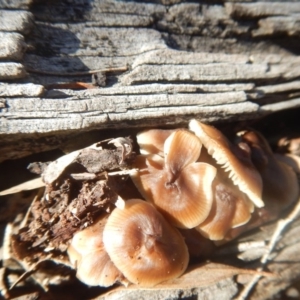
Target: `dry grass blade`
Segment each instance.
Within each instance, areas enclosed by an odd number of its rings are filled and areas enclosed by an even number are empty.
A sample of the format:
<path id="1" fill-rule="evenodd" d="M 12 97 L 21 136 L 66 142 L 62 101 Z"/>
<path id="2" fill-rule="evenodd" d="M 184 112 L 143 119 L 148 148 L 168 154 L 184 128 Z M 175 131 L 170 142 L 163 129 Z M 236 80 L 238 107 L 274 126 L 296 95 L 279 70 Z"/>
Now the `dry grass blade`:
<path id="1" fill-rule="evenodd" d="M 26 190 L 31 190 L 39 188 L 44 186 L 45 184 L 39 176 L 38 178 L 36 178 L 10 188 L 2 191 L 0 192 L 0 196 L 8 195 L 9 194 L 13 194 Z"/>

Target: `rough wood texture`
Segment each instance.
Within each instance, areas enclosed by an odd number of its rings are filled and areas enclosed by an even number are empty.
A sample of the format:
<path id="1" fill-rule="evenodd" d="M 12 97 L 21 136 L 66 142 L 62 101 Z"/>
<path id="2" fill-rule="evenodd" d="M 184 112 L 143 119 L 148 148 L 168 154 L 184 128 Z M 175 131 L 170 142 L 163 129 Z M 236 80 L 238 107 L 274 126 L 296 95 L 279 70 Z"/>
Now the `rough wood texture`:
<path id="1" fill-rule="evenodd" d="M 0 3 L 0 8 L 15 9 L 28 9 L 30 4 L 32 4 L 32 0 L 2 0 Z"/>
<path id="2" fill-rule="evenodd" d="M 0 59 L 2 59 L 21 60 L 26 49 L 26 43 L 25 45 L 23 36 L 17 33 L 10 33 L 0 32 L 0 38 L 2 42 L 1 41 L 0 48 Z"/>
<path id="3" fill-rule="evenodd" d="M 300 107 L 300 46 L 299 42 L 300 28 L 300 2 L 270 1 L 218 1 L 199 3 L 195 1 L 165 0 L 142 1 L 108 0 L 42 1 L 38 0 L 1 0 L 0 8 L 0 161 L 16 158 L 60 147 L 74 151 L 73 141 L 89 138 L 85 132 L 96 129 L 121 129 L 148 127 L 185 125 L 190 118 L 196 117 L 206 122 L 224 122 L 256 119 L 281 110 Z M 153 298 L 159 299 L 200 298 L 215 299 L 221 296 L 229 299 L 237 295 L 239 283 L 246 283 L 251 275 L 245 274 L 235 277 L 235 272 L 227 277 L 218 277 L 212 282 L 198 282 L 191 286 L 179 289 L 173 286 L 148 290 L 132 288 L 115 290 L 107 295 L 105 299 L 122 299 Z M 299 279 L 299 233 L 300 223 L 298 219 L 286 233 L 276 248 L 268 270 L 281 276 L 266 276 L 260 281 L 251 299 L 270 299 Z M 268 241 L 274 227 L 268 226 L 246 240 L 262 242 Z M 105 79 L 100 70 L 106 70 L 106 87 L 97 87 L 97 78 Z M 242 268 L 256 269 L 257 261 L 242 264 Z M 87 83 L 85 90 L 76 90 L 80 85 L 73 82 Z M 127 71 L 116 71 L 108 69 L 125 67 Z M 226 255 L 222 254 L 222 262 L 226 262 Z M 263 252 L 261 248 L 250 255 Z M 239 256 L 249 255 L 247 251 Z M 96 86 L 92 85 L 92 76 Z M 104 138 L 97 136 L 97 141 Z"/>
<path id="4" fill-rule="evenodd" d="M 70 5 L 66 2 L 52 1 L 3 1 L 0 7 L 0 33 L 3 42 L 0 48 L 0 81 L 14 80 L 15 84 L 31 83 L 45 86 L 44 91 L 38 87 L 35 92 L 22 86 L 1 87 L 0 113 L 1 161 L 33 152 L 52 149 L 55 145 L 41 144 L 42 139 L 51 139 L 55 134 L 56 146 L 66 140 L 65 136 L 94 129 L 184 124 L 193 116 L 208 122 L 254 119 L 278 110 L 298 106 L 299 80 L 299 18 L 300 2 L 240 2 L 226 1 L 212 5 L 175 1 L 154 1 L 153 3 L 109 0 L 77 0 Z M 97 87 L 83 91 L 67 89 L 65 83 L 83 82 L 92 83 L 91 72 L 125 66 L 129 69 L 125 72 L 107 72 L 106 87 Z M 28 142 L 40 141 L 29 149 L 18 150 L 15 140 Z M 12 8 L 21 10 L 8 10 Z"/>
<path id="5" fill-rule="evenodd" d="M 19 32 L 25 34 L 29 33 L 31 28 L 33 25 L 33 16 L 30 12 L 26 11 L 16 10 L 0 10 L 0 31 L 11 32 L 15 32 L 13 31 Z"/>
<path id="6" fill-rule="evenodd" d="M 6 79 L 7 80 L 22 78 L 26 76 L 26 72 L 23 65 L 19 63 L 7 62 L 0 62 L 0 80 Z"/>

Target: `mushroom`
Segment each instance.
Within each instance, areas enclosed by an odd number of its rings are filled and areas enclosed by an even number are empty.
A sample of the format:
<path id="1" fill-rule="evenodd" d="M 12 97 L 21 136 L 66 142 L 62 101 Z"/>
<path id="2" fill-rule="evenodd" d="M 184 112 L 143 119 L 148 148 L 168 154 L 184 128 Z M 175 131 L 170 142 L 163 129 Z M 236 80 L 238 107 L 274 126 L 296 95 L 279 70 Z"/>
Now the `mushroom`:
<path id="1" fill-rule="evenodd" d="M 145 155 L 150 154 L 157 154 L 161 156 L 165 155 L 164 154 L 164 143 L 167 138 L 175 131 L 173 130 L 150 129 L 139 133 L 137 135 L 137 141 L 139 145 L 140 149 L 140 153 Z"/>
<path id="2" fill-rule="evenodd" d="M 212 204 L 212 189 L 211 185 L 216 173 L 216 169 L 209 164 L 196 162 L 200 154 L 201 148 L 201 144 L 198 138 L 192 133 L 186 130 L 176 130 L 165 140 L 164 147 L 165 158 L 155 155 L 140 156 L 137 160 L 135 165 L 140 171 L 133 175 L 132 179 L 140 192 L 146 200 L 154 204 L 167 219 L 174 225 L 180 228 L 193 228 L 205 220 L 210 212 Z"/>
<path id="3" fill-rule="evenodd" d="M 232 181 L 221 167 L 216 164 L 212 157 L 208 154 L 206 149 L 203 149 L 200 156 L 199 161 L 208 163 L 216 167 L 217 173 L 212 185 L 213 195 L 214 198 L 212 208 L 209 215 L 206 220 L 195 228 L 198 231 L 205 237 L 215 241 L 224 239 L 228 231 L 233 228 L 238 227 L 248 222 L 254 209 L 254 205 L 243 192 L 240 191 L 238 187 L 234 185 Z"/>
<path id="4" fill-rule="evenodd" d="M 124 209 L 115 208 L 109 217 L 105 226 L 103 234 L 103 240 L 105 248 L 111 259 L 116 266 L 130 282 L 143 286 L 150 287 L 166 280 L 175 278 L 183 274 L 188 264 L 189 258 L 188 251 L 183 238 L 176 228 L 172 227 L 154 207 L 150 203 L 137 199 L 127 200 Z"/>
<path id="5" fill-rule="evenodd" d="M 99 285 L 105 287 L 111 286 L 118 281 L 123 281 L 123 276 L 110 259 L 104 248 L 102 236 L 104 227 L 108 216 L 106 215 L 99 219 L 92 225 L 76 233 L 73 237 L 67 251 L 69 256 L 70 262 L 76 267 L 77 271 L 76 275 L 80 281 L 88 285 L 95 286 Z"/>
<path id="6" fill-rule="evenodd" d="M 253 130 L 249 131 L 246 131 L 239 133 L 239 140 L 248 144 L 251 150 L 251 157 L 254 164 L 262 177 L 263 183 L 263 198 L 266 203 L 267 209 L 276 214 L 297 200 L 299 195 L 299 187 L 296 174 L 292 168 L 283 162 L 277 159 L 273 153 L 268 143 L 261 134 Z"/>
<path id="7" fill-rule="evenodd" d="M 221 170 L 218 170 L 218 174 L 213 183 L 213 189 L 214 199 L 211 211 L 207 219 L 195 228 L 203 235 L 211 240 L 222 240 L 230 229 L 240 226 L 246 223 L 250 220 L 253 210 L 253 206 L 247 198 L 247 196 L 235 187 L 229 178 L 225 178 L 219 174 Z"/>
<path id="8" fill-rule="evenodd" d="M 258 172 L 253 165 L 250 158 L 250 150 L 246 143 L 241 143 L 237 146 L 233 145 L 220 131 L 213 127 L 202 123 L 194 119 L 190 121 L 189 126 L 190 130 L 194 132 L 199 138 L 210 155 L 215 159 L 216 163 L 222 166 L 229 175 L 234 184 L 238 186 L 241 191 L 246 194 L 253 203 L 258 207 L 263 207 L 264 203 L 262 200 L 262 180 Z"/>

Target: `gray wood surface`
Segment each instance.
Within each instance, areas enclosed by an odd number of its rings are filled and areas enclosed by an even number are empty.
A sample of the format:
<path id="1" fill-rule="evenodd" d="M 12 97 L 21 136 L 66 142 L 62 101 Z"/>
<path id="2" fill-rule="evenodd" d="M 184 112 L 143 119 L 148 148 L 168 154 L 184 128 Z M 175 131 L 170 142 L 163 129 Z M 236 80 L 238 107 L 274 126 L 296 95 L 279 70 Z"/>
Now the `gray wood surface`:
<path id="1" fill-rule="evenodd" d="M 103 1 L 97 0 L 73 1 L 71 6 L 61 2 L 38 1 L 33 3 L 25 1 L 2 1 L 0 7 L 0 79 L 3 83 L 0 87 L 0 161 L 39 151 L 52 149 L 54 145 L 35 141 L 55 137 L 56 146 L 66 141 L 68 136 L 95 129 L 139 127 L 186 124 L 190 118 L 196 117 L 208 122 L 218 122 L 254 119 L 279 110 L 298 106 L 299 80 L 300 73 L 299 62 L 299 2 L 240 2 L 226 1 L 222 4 L 203 4 L 175 1 L 158 1 L 154 3 L 108 0 Z M 127 67 L 126 71 L 106 72 L 106 86 L 83 90 L 66 89 L 65 83 L 83 82 L 92 85 L 92 73 L 102 70 Z M 19 150 L 14 141 L 32 141 L 31 150 Z"/>

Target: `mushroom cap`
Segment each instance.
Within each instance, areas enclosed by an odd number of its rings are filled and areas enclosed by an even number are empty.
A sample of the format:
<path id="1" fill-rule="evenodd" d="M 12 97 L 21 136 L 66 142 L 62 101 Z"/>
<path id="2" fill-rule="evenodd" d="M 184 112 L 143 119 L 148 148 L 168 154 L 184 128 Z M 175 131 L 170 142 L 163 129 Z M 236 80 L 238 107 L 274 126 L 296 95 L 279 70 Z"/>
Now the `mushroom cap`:
<path id="1" fill-rule="evenodd" d="M 192 133 L 188 131 L 184 130 L 177 130 L 170 135 L 165 141 L 164 146 L 165 168 L 171 177 L 174 176 L 176 177 L 179 172 L 189 165 L 197 161 L 200 155 L 202 145 L 199 139 Z"/>
<path id="2" fill-rule="evenodd" d="M 74 235 L 70 245 L 67 250 L 70 261 L 76 267 L 77 271 L 76 275 L 80 281 L 88 285 L 95 286 L 99 285 L 100 286 L 107 287 L 112 285 L 116 282 L 122 280 L 123 277 L 120 271 L 116 268 L 106 252 L 104 248 L 102 237 L 104 226 L 107 220 L 107 216 L 100 218 L 92 225 L 83 230 L 78 232 Z"/>
<path id="3" fill-rule="evenodd" d="M 136 137 L 140 148 L 140 153 L 145 155 L 150 154 L 157 154 L 161 156 L 163 156 L 164 152 L 163 152 L 165 140 L 169 137 L 174 130 L 170 130 L 150 129 L 152 130 L 148 130 L 138 133 Z"/>
<path id="4" fill-rule="evenodd" d="M 296 174 L 290 166 L 276 158 L 264 137 L 259 133 L 253 130 L 249 131 L 245 131 L 239 135 L 241 140 L 249 145 L 251 149 L 253 163 L 259 171 L 263 181 L 263 198 L 271 210 L 281 210 L 298 199 L 299 195 L 299 186 Z"/>
<path id="5" fill-rule="evenodd" d="M 105 248 L 111 259 L 118 268 L 130 282 L 144 286 L 153 286 L 163 281 L 175 278 L 183 274 L 188 264 L 189 258 L 188 251 L 183 238 L 176 228 L 172 227 L 154 207 L 150 203 L 137 199 L 127 200 L 124 209 L 116 208 L 110 215 L 104 229 L 103 238 Z"/>
<path id="6" fill-rule="evenodd" d="M 229 176 L 232 180 L 234 184 L 238 186 L 241 191 L 245 193 L 254 204 L 258 207 L 263 207 L 264 203 L 262 200 L 262 180 L 258 172 L 253 165 L 250 159 L 248 151 L 250 149 L 245 148 L 245 143 L 235 148 L 221 132 L 212 126 L 206 125 L 194 119 L 190 121 L 189 128 L 198 136 L 210 155 L 216 160 L 217 164 L 222 165 L 226 172 L 229 172 Z"/>
<path id="7" fill-rule="evenodd" d="M 198 138 L 193 134 L 185 130 L 179 130 L 172 133 L 165 142 L 164 147 L 165 156 L 164 160 L 157 155 L 147 156 L 142 156 L 138 158 L 135 166 L 139 168 L 140 171 L 132 176 L 133 181 L 146 200 L 154 204 L 167 219 L 174 225 L 181 228 L 193 228 L 205 220 L 209 213 L 212 205 L 213 198 L 211 185 L 216 173 L 216 169 L 209 164 L 196 162 L 199 156 L 201 148 L 201 144 Z"/>
<path id="8" fill-rule="evenodd" d="M 246 223 L 250 220 L 253 209 L 253 204 L 248 200 L 246 195 L 235 186 L 222 169 L 218 168 L 217 171 L 217 175 L 213 183 L 213 189 L 214 199 L 211 211 L 207 219 L 202 223 L 196 227 L 196 230 L 200 232 L 202 235 L 211 240 L 223 240 L 230 229 L 240 226 Z"/>

